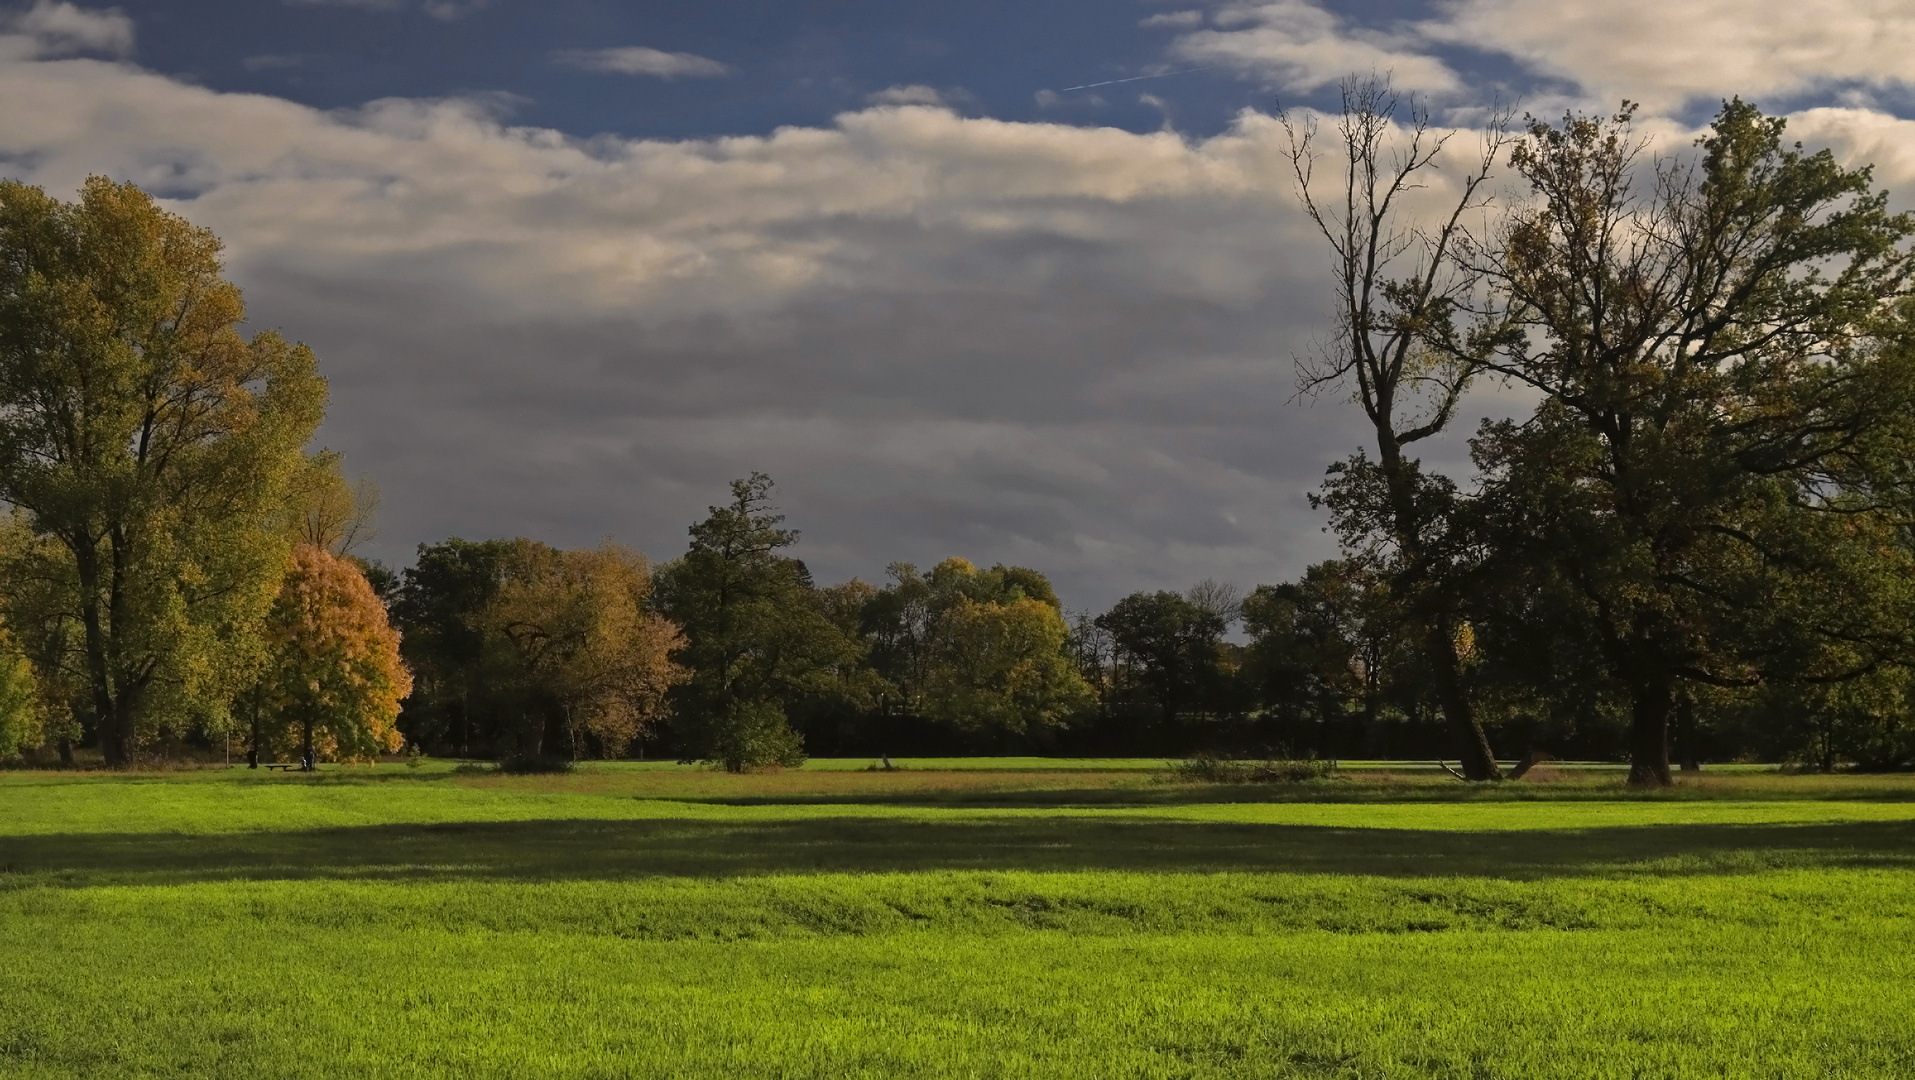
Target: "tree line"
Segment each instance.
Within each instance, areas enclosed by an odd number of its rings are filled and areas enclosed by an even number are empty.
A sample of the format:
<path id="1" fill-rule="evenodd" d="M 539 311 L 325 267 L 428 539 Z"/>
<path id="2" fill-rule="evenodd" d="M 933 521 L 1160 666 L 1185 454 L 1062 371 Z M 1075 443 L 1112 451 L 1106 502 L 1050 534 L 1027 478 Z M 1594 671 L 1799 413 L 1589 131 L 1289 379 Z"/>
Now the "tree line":
<path id="1" fill-rule="evenodd" d="M 22 184 L 0 184 L 0 496 L 12 509 L 0 538 L 0 756 L 94 748 L 114 767 L 145 753 L 235 743 L 253 760 L 365 759 L 399 751 L 528 759 L 656 755 L 745 769 L 802 762 L 806 754 L 1056 753 L 1446 758 L 1473 781 L 1501 777 L 1498 761 L 1533 753 L 1629 760 L 1634 783 L 1668 784 L 1673 768 L 1738 758 L 1889 768 L 1913 766 L 1915 306 L 1908 293 L 1915 219 L 1891 212 L 1868 172 L 1786 142 L 1783 122 L 1731 100 L 1692 149 L 1657 157 L 1632 127 L 1632 113 L 1489 123 L 1470 152 L 1380 80 L 1350 82 L 1331 131 L 1286 116 L 1292 180 L 1328 251 L 1338 331 L 1300 366 L 1302 389 L 1350 395 L 1373 433 L 1370 448 L 1335 464 L 1315 496 L 1344 551 L 1286 583 L 1134 593 L 1100 613 L 1067 610 L 1041 571 L 950 558 L 927 569 L 894 562 L 881 583 L 816 584 L 760 473 L 739 480 L 666 563 L 613 544 L 568 551 L 528 539 L 428 543 L 399 571 L 358 558 L 378 498 L 328 451 L 307 452 L 327 396 L 312 353 L 269 332 L 242 338 L 240 293 L 220 276 L 219 243 L 130 186 L 94 178 L 71 205 Z M 1469 391 L 1488 382 L 1522 404 L 1473 433 L 1467 476 L 1425 468 L 1415 447 L 1450 430 Z"/>

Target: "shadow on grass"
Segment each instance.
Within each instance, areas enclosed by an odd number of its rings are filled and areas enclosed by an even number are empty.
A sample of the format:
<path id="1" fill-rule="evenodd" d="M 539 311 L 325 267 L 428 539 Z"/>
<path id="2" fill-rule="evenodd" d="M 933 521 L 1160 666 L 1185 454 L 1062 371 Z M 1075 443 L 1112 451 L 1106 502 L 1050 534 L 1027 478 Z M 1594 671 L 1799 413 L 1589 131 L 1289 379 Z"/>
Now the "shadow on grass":
<path id="1" fill-rule="evenodd" d="M 1405 804 L 1641 802 L 1783 802 L 1806 801 L 1892 803 L 1915 802 L 1915 788 L 1899 787 L 1796 790 L 1690 787 L 1649 790 L 1632 790 L 1621 780 L 1602 784 L 1502 785 L 1395 784 L 1366 779 L 1358 782 L 1234 785 L 1187 785 L 1167 781 L 1149 786 L 1081 788 L 987 787 L 895 791 L 762 794 L 674 793 L 656 796 L 679 802 L 732 806 L 858 805 L 932 809 L 956 806 L 1049 808 L 1218 804 Z"/>
<path id="2" fill-rule="evenodd" d="M 1481 833 L 1144 820 L 1036 819 L 999 822 L 924 822 L 842 817 L 770 822 L 548 820 L 360 827 L 215 835 L 139 834 L 57 835 L 0 839 L 0 888 L 286 879 L 562 881 L 821 873 L 959 870 L 1332 873 L 1389 876 L 1483 876 L 1521 879 L 1641 874 L 1732 874 L 1779 867 L 1915 869 L 1915 821 L 1814 825 L 1715 825 L 1609 828 L 1575 831 Z"/>

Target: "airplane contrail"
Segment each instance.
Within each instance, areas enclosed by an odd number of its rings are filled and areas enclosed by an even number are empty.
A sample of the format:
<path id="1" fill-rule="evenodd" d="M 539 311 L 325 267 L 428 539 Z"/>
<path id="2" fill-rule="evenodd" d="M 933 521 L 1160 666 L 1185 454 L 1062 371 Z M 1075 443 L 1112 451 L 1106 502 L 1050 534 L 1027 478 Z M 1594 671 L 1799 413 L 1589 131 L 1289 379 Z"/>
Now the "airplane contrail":
<path id="1" fill-rule="evenodd" d="M 1157 78 L 1205 70 L 1209 70 L 1210 66 L 1204 66 L 1174 71 L 1105 81 L 1063 88 L 1060 93 Z"/>

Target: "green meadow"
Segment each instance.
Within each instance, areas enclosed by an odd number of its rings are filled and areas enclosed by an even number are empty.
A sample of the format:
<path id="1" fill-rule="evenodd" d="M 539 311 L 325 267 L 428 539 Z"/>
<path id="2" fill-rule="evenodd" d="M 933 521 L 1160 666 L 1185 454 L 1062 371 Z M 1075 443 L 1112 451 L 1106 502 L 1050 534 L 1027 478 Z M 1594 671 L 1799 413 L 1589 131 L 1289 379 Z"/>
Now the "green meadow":
<path id="1" fill-rule="evenodd" d="M 143 774 L 0 772 L 0 1077 L 471 1077 L 1915 1077 L 1915 777 L 1796 777 L 1755 770 L 1712 771 L 1655 794 L 1630 793 L 1612 768 L 1557 768 L 1520 783 L 1468 788 L 1435 771 L 1358 764 L 1332 779 L 1288 786 L 1175 783 L 1161 761 L 909 760 L 886 772 L 857 760 L 744 777 L 673 765 L 589 765 L 570 775 L 511 777 L 443 764 L 326 769 L 310 777 L 219 769 Z"/>

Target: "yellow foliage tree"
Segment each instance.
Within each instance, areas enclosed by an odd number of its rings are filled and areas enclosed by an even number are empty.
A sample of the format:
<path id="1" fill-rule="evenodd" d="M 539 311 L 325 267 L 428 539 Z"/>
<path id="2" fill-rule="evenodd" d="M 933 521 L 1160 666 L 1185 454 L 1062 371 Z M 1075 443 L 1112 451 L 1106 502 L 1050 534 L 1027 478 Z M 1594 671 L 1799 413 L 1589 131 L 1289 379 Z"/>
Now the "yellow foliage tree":
<path id="1" fill-rule="evenodd" d="M 667 690 L 686 679 L 686 671 L 671 660 L 671 652 L 684 644 L 677 626 L 645 609 L 651 590 L 650 566 L 644 555 L 608 542 L 596 549 L 563 551 L 530 541 L 518 541 L 503 562 L 503 583 L 478 620 L 495 646 L 495 657 L 512 673 L 522 714 L 521 752 L 536 754 L 543 750 L 543 710 L 556 706 L 576 757 L 586 734 L 596 737 L 609 755 L 622 755 L 647 724 L 665 715 Z"/>
<path id="2" fill-rule="evenodd" d="M 45 712 L 32 666 L 4 624 L 0 624 L 0 761 L 41 745 L 45 742 Z"/>
<path id="3" fill-rule="evenodd" d="M 349 561 L 307 543 L 294 549 L 290 566 L 265 625 L 272 657 L 254 703 L 277 714 L 277 730 L 264 733 L 269 743 L 297 743 L 307 768 L 322 756 L 339 760 L 368 759 L 381 752 L 396 752 L 404 742 L 396 724 L 401 700 L 411 691 L 412 679 L 399 654 L 399 634 L 390 626 L 385 609 L 360 571 Z M 255 751 L 260 744 L 259 719 L 255 712 Z"/>
<path id="4" fill-rule="evenodd" d="M 939 621 L 934 662 L 925 684 L 924 713 L 962 727 L 998 727 L 1012 731 L 1060 723 L 1072 712 L 1091 703 L 1090 689 L 1063 650 L 1069 630 L 1059 611 L 1041 600 L 1019 597 L 1003 602 L 984 602 L 961 596 Z"/>

